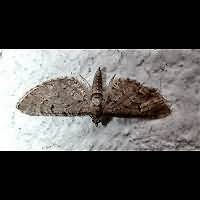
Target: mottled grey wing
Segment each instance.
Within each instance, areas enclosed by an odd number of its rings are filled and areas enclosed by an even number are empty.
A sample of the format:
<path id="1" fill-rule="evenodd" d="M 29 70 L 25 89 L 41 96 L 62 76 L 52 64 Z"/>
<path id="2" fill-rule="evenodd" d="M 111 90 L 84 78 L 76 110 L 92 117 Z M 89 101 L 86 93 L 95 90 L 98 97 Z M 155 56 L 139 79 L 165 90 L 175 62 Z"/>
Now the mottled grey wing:
<path id="1" fill-rule="evenodd" d="M 163 117 L 169 114 L 170 110 L 167 104 L 165 99 L 158 93 L 156 89 L 147 87 L 145 87 L 136 81 L 127 79 L 114 79 L 107 88 L 105 100 L 103 111 L 103 115 L 107 116 L 120 117 L 159 117 Z"/>
<path id="2" fill-rule="evenodd" d="M 27 93 L 20 101 L 17 105 L 17 108 L 24 113 L 29 115 L 36 116 L 70 116 L 89 115 L 89 93 L 88 88 L 76 79 L 74 78 L 64 78 L 62 79 L 50 80 L 39 85 L 34 88 Z"/>

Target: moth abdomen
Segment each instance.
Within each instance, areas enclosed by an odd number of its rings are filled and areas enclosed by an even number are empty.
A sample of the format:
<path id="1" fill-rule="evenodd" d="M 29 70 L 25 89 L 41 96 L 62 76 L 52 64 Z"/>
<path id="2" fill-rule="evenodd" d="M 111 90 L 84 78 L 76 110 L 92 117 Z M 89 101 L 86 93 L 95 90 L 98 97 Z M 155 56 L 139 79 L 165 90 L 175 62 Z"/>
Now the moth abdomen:
<path id="1" fill-rule="evenodd" d="M 103 90 L 102 81 L 102 74 L 100 68 L 99 68 L 95 74 L 95 75 L 92 86 L 92 94 L 102 94 Z"/>

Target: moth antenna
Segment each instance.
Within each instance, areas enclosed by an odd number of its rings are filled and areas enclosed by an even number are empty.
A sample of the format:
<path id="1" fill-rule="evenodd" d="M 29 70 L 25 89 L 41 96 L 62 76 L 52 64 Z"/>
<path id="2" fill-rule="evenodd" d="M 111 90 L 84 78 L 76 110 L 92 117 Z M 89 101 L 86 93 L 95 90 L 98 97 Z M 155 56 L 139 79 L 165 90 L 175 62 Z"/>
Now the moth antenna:
<path id="1" fill-rule="evenodd" d="M 151 77 L 151 74 L 149 70 L 148 70 L 144 67 L 145 72 L 148 74 L 148 79 L 147 77 L 146 81 L 143 82 L 143 84 L 147 82 Z"/>
<path id="2" fill-rule="evenodd" d="M 91 87 L 89 83 L 83 76 L 79 74 L 79 75 L 83 81 L 85 83 L 87 84 L 85 85 L 89 86 L 87 87 L 91 89 Z"/>
<path id="3" fill-rule="evenodd" d="M 112 78 L 109 83 L 109 87 L 111 85 L 116 76 L 116 73 Z"/>
<path id="4" fill-rule="evenodd" d="M 106 85 L 106 88 L 104 92 L 104 106 L 108 98 L 108 94 L 110 90 L 110 86 L 111 86 L 114 79 L 116 75 L 117 74 L 115 74 L 110 81 L 108 85 L 107 87 Z"/>

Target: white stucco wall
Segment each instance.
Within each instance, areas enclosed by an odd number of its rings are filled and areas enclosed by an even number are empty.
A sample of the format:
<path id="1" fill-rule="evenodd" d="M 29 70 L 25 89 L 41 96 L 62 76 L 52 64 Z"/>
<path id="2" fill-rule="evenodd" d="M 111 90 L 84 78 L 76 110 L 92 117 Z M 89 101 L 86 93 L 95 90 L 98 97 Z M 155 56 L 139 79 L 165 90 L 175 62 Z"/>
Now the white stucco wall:
<path id="1" fill-rule="evenodd" d="M 6 50 L 5 48 L 0 56 L 0 123 L 0 150 L 173 150 L 177 149 L 179 150 L 200 149 L 200 62 L 200 50 L 25 50 Z M 76 76 L 80 74 L 84 77 L 91 83 L 94 74 L 98 66 L 107 67 L 107 82 L 114 75 L 132 78 L 152 87 L 161 88 L 162 94 L 168 98 L 172 105 L 173 111 L 172 115 L 166 118 L 157 120 L 125 119 L 114 118 L 106 127 L 102 126 L 96 128 L 89 117 L 64 118 L 60 117 L 33 117 L 20 113 L 15 107 L 20 97 L 28 90 L 40 83 L 46 80 L 63 76 Z"/>

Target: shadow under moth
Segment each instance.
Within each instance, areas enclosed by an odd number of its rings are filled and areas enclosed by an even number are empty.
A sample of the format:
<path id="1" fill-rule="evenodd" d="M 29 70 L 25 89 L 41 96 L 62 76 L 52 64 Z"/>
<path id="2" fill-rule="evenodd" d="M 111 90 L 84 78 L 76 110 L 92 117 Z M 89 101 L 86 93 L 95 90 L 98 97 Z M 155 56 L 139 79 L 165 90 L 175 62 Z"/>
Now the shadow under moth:
<path id="1" fill-rule="evenodd" d="M 135 80 L 125 79 L 113 77 L 108 85 L 104 87 L 103 84 L 102 71 L 99 67 L 95 74 L 92 86 L 85 84 L 84 82 L 72 77 L 59 78 L 54 80 L 47 81 L 39 85 L 27 92 L 23 98 L 17 103 L 17 108 L 24 113 L 33 116 L 82 116 L 89 115 L 97 127 L 100 122 L 102 122 L 101 117 L 119 117 L 130 118 L 134 117 L 149 118 L 160 118 L 168 116 L 171 112 L 171 110 L 167 100 L 156 89 L 144 86 Z"/>

